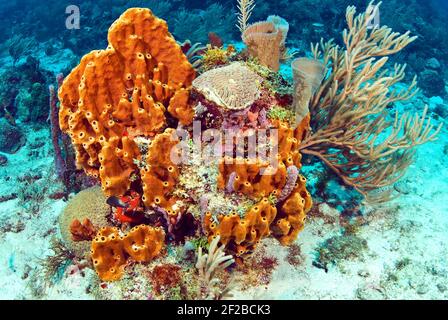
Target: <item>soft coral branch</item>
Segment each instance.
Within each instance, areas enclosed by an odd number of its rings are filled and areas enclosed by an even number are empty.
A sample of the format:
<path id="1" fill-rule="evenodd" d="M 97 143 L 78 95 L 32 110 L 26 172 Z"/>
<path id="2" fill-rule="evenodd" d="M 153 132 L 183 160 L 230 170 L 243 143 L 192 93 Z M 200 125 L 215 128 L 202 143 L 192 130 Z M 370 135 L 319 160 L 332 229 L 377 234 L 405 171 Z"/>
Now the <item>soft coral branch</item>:
<path id="1" fill-rule="evenodd" d="M 59 144 L 62 133 L 61 132 L 59 124 L 59 114 L 58 102 L 57 91 L 53 85 L 50 85 L 49 88 L 50 102 L 49 100 L 50 110 L 50 116 L 51 134 L 52 142 L 54 150 L 55 162 L 56 172 L 59 178 L 62 179 L 64 178 L 64 173 L 66 168 L 64 159 L 63 158 L 61 148 Z M 58 73 L 57 77 L 58 89 L 62 83 L 63 79 L 63 75 Z"/>
<path id="2" fill-rule="evenodd" d="M 318 157 L 338 175 L 344 183 L 354 188 L 372 201 L 383 201 L 389 198 L 390 192 L 376 192 L 380 189 L 386 188 L 401 178 L 412 161 L 416 146 L 435 140 L 442 126 L 435 128 L 426 117 L 427 107 L 422 115 L 396 114 L 394 120 L 387 120 L 387 107 L 395 102 L 409 100 L 417 94 L 416 79 L 404 90 L 396 90 L 392 87 L 405 78 L 405 65 L 395 65 L 392 71 L 382 70 L 388 60 L 387 56 L 398 52 L 417 38 L 410 37 L 408 32 L 404 34 L 394 33 L 390 28 L 384 27 L 369 31 L 368 24 L 374 3 L 370 3 L 365 13 L 355 16 L 356 7 L 348 7 L 346 15 L 348 27 L 343 33 L 345 49 L 339 47 L 331 41 L 313 45 L 312 50 L 316 59 L 322 59 L 330 72 L 310 102 L 312 132 L 303 141 L 300 147 L 302 153 Z"/>

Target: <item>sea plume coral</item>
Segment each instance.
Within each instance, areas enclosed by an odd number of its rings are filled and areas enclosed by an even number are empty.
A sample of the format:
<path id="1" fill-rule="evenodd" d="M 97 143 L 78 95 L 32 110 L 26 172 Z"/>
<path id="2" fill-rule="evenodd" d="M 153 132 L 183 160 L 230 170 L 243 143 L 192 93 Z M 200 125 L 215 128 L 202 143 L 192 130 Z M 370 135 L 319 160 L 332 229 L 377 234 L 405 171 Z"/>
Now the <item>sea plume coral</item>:
<path id="1" fill-rule="evenodd" d="M 384 26 L 380 28 L 369 30 L 369 22 L 375 6 L 371 3 L 365 12 L 356 16 L 356 7 L 347 7 L 346 16 L 348 27 L 343 33 L 345 49 L 335 45 L 332 41 L 316 44 L 313 49 L 315 59 L 323 58 L 324 63 L 331 72 L 317 90 L 310 103 L 312 133 L 303 140 L 300 147 L 302 153 L 318 157 L 338 175 L 344 183 L 354 188 L 371 201 L 383 201 L 390 197 L 387 187 L 393 184 L 402 176 L 412 160 L 416 146 L 435 139 L 441 127 L 435 129 L 426 118 L 426 108 L 421 116 L 405 114 L 399 117 L 398 113 L 392 121 L 387 120 L 387 106 L 395 102 L 408 100 L 416 94 L 416 79 L 405 90 L 397 91 L 392 87 L 404 78 L 405 66 L 395 65 L 392 71 L 381 70 L 388 60 L 387 56 L 398 52 L 417 38 L 409 36 L 409 31 L 401 35 Z M 376 192 L 385 188 L 385 192 Z"/>
<path id="2" fill-rule="evenodd" d="M 238 22 L 237 27 L 240 31 L 243 34 L 246 29 L 248 25 L 248 22 L 252 14 L 252 12 L 255 7 L 255 0 L 238 0 L 238 2 L 237 7 L 239 11 L 238 14 Z"/>

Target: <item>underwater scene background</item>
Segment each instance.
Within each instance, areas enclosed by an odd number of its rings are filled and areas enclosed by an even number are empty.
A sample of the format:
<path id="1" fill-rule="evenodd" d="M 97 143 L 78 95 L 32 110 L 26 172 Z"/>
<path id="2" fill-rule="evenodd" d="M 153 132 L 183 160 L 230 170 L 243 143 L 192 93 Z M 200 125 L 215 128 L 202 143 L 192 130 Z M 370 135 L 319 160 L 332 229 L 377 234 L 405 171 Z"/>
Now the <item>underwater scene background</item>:
<path id="1" fill-rule="evenodd" d="M 448 4 L 442 0 L 384 0 L 366 28 L 364 13 L 370 2 L 350 0 L 258 0 L 196 1 L 184 0 L 0 1 L 0 189 L 0 299 L 292 299 L 448 299 L 448 135 L 446 125 L 448 117 Z M 270 179 L 259 176 L 260 165 L 202 162 L 191 138 L 183 139 L 193 156 L 187 163 L 176 165 L 170 160 L 171 132 L 193 132 L 193 119 L 206 129 L 250 131 L 274 127 L 279 130 L 279 171 Z M 170 35 L 153 15 L 166 21 Z M 256 33 L 250 35 L 252 24 L 261 21 Z M 348 36 L 342 33 L 356 17 Z M 127 8 L 148 8 L 152 11 L 136 11 Z M 86 56 L 92 50 L 106 50 Z M 396 34 L 379 28 L 390 27 Z"/>

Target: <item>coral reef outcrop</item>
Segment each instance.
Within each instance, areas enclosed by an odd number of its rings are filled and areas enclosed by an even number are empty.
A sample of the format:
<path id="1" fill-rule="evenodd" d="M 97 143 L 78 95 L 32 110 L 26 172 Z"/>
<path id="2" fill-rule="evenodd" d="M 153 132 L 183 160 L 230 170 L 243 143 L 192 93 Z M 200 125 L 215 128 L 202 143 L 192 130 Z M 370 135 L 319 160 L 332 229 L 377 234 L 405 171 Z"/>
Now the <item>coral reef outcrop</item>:
<path id="1" fill-rule="evenodd" d="M 272 22 L 258 23 L 247 27 L 243 34 L 250 53 L 259 60 L 230 62 L 237 58 L 233 47 L 226 48 L 225 59 L 213 60 L 212 68 L 195 79 L 195 71 L 182 50 L 169 33 L 165 22 L 155 17 L 150 10 L 134 8 L 126 11 L 109 29 L 107 49 L 92 52 L 83 57 L 80 63 L 63 82 L 58 93 L 61 105 L 59 114 L 60 130 L 69 134 L 74 146 L 78 166 L 90 175 L 99 178 L 103 195 L 99 198 L 111 213 L 108 203 L 115 207 L 109 224 L 102 209 L 93 212 L 88 208 L 79 214 L 78 207 L 65 209 L 76 214 L 64 214 L 62 230 L 69 230 L 70 239 L 63 238 L 73 246 L 83 245 L 75 250 L 85 252 L 85 244 L 90 246 L 93 265 L 100 278 L 106 282 L 120 279 L 128 262 L 148 262 L 160 253 L 165 240 L 177 242 L 195 234 L 199 219 L 210 243 L 219 238 L 219 246 L 240 257 L 252 252 L 262 238 L 273 235 L 284 245 L 291 243 L 303 227 L 303 222 L 312 202 L 306 187 L 306 180 L 300 173 L 302 158 L 298 148 L 309 129 L 310 116 L 304 113 L 297 127 L 287 117 L 267 118 L 268 113 L 274 106 L 287 112 L 285 101 L 292 101 L 292 95 L 282 91 L 287 84 L 280 76 L 274 76 L 279 67 L 281 48 L 285 45 L 288 23 L 279 17 L 271 17 Z M 199 116 L 201 107 L 210 115 L 216 111 L 217 129 L 225 130 L 231 128 L 240 132 L 232 143 L 244 136 L 255 137 L 257 130 L 274 130 L 264 142 L 258 137 L 256 149 L 270 147 L 270 159 L 245 157 L 249 146 L 243 143 L 234 150 L 233 145 L 219 154 L 220 161 L 213 163 L 215 174 L 200 172 L 208 186 L 201 186 L 201 193 L 209 189 L 216 197 L 210 198 L 197 215 L 195 211 L 196 189 L 182 189 L 179 184 L 187 187 L 194 177 L 181 177 L 185 168 L 180 142 L 190 142 L 190 137 L 177 137 L 184 128 L 189 135 L 193 118 Z M 209 47 L 202 56 L 224 54 L 224 49 Z M 231 199 L 237 203 L 220 208 L 219 203 Z M 202 72 L 208 64 L 207 59 L 202 60 Z M 94 216 L 99 214 L 104 219 L 98 222 Z M 121 227 L 111 227 L 110 222 Z"/>

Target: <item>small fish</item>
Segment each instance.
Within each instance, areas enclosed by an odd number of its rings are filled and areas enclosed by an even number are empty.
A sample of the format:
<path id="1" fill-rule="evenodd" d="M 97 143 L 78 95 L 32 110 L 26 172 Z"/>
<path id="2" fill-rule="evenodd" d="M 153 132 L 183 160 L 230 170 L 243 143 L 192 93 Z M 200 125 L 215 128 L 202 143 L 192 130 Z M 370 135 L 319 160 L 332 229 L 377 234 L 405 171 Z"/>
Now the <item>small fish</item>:
<path id="1" fill-rule="evenodd" d="M 114 207 L 123 208 L 127 209 L 129 207 L 129 203 L 126 203 L 124 202 L 119 198 L 115 196 L 111 196 L 107 199 L 106 203 L 111 206 Z"/>

